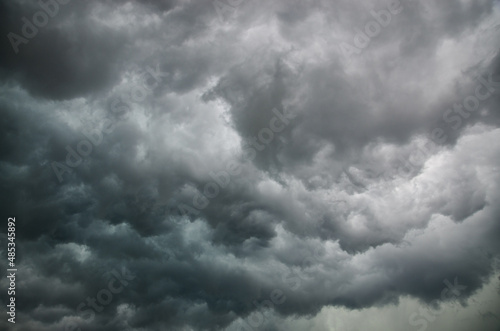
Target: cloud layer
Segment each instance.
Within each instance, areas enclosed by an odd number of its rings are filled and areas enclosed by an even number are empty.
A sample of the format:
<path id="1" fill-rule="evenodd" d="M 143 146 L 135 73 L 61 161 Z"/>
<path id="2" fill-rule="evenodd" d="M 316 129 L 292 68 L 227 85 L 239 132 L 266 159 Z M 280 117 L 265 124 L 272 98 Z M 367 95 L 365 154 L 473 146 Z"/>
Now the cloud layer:
<path id="1" fill-rule="evenodd" d="M 455 299 L 467 306 L 498 271 L 500 200 L 500 74 L 499 1 L 489 0 L 447 2 L 407 0 L 399 2 L 246 0 L 186 1 L 5 1 L 1 3 L 0 100 L 1 216 L 17 218 L 18 310 L 16 330 L 158 330 L 283 329 L 337 330 L 328 323 L 327 311 L 338 309 L 348 312 L 384 310 L 406 307 L 408 301 L 445 306 Z M 446 283 L 457 280 L 462 287 L 458 296 L 442 295 Z M 476 318 L 472 323 L 480 329 L 494 330 L 495 324 Z M 415 329 L 416 316 L 402 328 Z M 453 323 L 453 318 L 446 314 L 438 318 Z M 495 311 L 490 304 L 480 309 Z M 113 295 L 108 302 L 104 289 Z M 13 327 L 3 320 L 2 327 Z"/>

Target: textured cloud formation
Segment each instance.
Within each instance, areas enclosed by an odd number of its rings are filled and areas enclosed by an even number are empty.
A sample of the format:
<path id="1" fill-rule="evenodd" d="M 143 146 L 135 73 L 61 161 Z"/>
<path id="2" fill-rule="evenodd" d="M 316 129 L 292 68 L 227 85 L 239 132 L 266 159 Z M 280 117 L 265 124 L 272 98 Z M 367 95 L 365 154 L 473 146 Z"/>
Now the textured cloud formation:
<path id="1" fill-rule="evenodd" d="M 494 288 L 498 272 L 500 201 L 500 3 L 492 0 L 422 1 L 261 0 L 169 1 L 1 1 L 0 131 L 1 217 L 17 217 L 17 324 L 0 321 L 1 328 L 16 330 L 352 330 L 371 328 L 378 330 L 420 329 L 439 330 L 466 325 L 472 329 L 498 330 L 500 300 L 486 291 Z M 467 312 L 467 325 L 446 310 L 454 302 Z M 424 307 L 440 307 L 444 312 L 431 321 L 418 310 Z M 1 251 L 6 254 L 7 233 L 3 228 Z M 373 325 L 358 320 L 378 319 Z"/>

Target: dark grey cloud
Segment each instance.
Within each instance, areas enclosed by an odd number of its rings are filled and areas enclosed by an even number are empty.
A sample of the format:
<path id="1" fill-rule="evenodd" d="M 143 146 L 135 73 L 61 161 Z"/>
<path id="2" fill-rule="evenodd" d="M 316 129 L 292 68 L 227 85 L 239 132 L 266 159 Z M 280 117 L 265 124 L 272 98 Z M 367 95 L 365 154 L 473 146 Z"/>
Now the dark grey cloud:
<path id="1" fill-rule="evenodd" d="M 0 101 L 0 212 L 3 218 L 16 216 L 17 312 L 15 326 L 2 319 L 1 328 L 16 330 L 283 330 L 330 330 L 333 313 L 343 317 L 343 330 L 363 328 L 359 312 L 365 320 L 376 315 L 391 322 L 374 327 L 382 329 L 413 329 L 423 317 L 431 330 L 447 323 L 464 328 L 447 313 L 432 322 L 425 320 L 418 307 L 450 307 L 456 300 L 467 312 L 475 309 L 471 302 L 485 297 L 498 270 L 498 199 L 500 58 L 498 36 L 499 3 L 489 0 L 450 3 L 415 1 L 387 2 L 218 0 L 214 1 L 44 1 L 5 1 L 1 2 Z M 23 16 L 32 23 L 43 3 L 58 4 L 33 36 L 13 47 L 8 33 L 23 35 Z M 361 36 L 369 25 L 392 11 L 389 22 L 370 38 Z M 471 323 L 476 329 L 493 330 L 498 326 L 475 316 Z M 499 299 L 488 299 L 480 311 L 493 314 Z M 357 46 L 360 37 L 368 42 L 353 54 L 346 54 L 344 45 Z M 7 232 L 2 230 L 2 256 L 6 257 Z M 451 281 L 461 284 L 457 294 L 448 288 Z"/>

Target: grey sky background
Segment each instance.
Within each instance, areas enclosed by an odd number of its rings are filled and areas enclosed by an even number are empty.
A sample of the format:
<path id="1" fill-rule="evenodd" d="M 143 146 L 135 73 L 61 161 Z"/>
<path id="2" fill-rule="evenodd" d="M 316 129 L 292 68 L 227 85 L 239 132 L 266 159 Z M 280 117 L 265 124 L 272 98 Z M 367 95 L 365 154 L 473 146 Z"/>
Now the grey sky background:
<path id="1" fill-rule="evenodd" d="M 350 330 L 500 330 L 500 128 L 500 2 L 491 0 L 429 1 L 266 0 L 168 1 L 36 1 L 0 1 L 0 170 L 1 218 L 16 216 L 17 312 L 15 326 L 2 318 L 0 328 L 7 330 Z M 113 272 L 120 274 L 123 288 L 96 309 L 85 301 L 108 288 Z M 0 231 L 2 257 L 6 260 L 7 226 Z M 9 284 L 2 270 L 2 290 Z M 7 300 L 6 291 L 0 291 L 2 302 Z"/>

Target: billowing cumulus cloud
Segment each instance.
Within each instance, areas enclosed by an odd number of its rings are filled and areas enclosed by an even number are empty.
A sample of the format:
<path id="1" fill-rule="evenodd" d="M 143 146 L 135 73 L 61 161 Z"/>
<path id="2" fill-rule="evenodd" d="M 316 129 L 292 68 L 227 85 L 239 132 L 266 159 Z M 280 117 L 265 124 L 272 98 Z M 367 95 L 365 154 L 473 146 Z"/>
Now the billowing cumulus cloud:
<path id="1" fill-rule="evenodd" d="M 422 330 L 465 329 L 498 330 L 500 300 L 497 292 L 499 263 L 500 135 L 500 2 L 492 0 L 443 2 L 410 0 L 369 2 L 333 0 L 289 1 L 280 0 L 138 1 L 19 0 L 1 2 L 0 98 L 1 218 L 16 217 L 16 324 L 3 318 L 0 325 L 7 330 L 346 330 Z M 7 227 L 2 228 L 0 251 L 7 262 Z M 2 289 L 9 287 L 8 274 L 2 273 Z M 10 300 L 2 290 L 2 303 Z"/>

